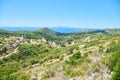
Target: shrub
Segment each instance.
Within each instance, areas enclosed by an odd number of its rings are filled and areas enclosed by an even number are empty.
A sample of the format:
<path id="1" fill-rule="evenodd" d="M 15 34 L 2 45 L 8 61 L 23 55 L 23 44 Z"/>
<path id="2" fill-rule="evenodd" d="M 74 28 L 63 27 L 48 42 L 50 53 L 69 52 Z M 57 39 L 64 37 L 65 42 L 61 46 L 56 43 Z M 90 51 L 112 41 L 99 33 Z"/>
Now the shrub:
<path id="1" fill-rule="evenodd" d="M 31 65 L 38 63 L 40 62 L 36 60 L 30 60 Z"/>
<path id="2" fill-rule="evenodd" d="M 49 78 L 54 76 L 55 74 L 55 72 L 53 71 L 47 71 L 43 76 L 42 78 L 44 79 L 45 78 Z"/>
<path id="3" fill-rule="evenodd" d="M 112 80 L 120 80 L 120 58 L 116 65 L 113 71 Z"/>
<path id="4" fill-rule="evenodd" d="M 69 58 L 69 60 L 65 62 L 72 65 L 76 65 L 77 63 L 77 61 L 78 63 L 81 57 L 81 53 L 78 51 L 74 54 L 73 55 L 73 56 Z"/>

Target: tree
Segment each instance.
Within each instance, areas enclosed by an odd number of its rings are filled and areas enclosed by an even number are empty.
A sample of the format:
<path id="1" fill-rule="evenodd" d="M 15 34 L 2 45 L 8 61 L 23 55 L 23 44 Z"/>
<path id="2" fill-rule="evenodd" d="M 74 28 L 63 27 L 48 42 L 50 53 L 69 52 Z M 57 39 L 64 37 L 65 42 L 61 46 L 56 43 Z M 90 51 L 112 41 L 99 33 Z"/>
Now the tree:
<path id="1" fill-rule="evenodd" d="M 5 46 L 4 48 L 3 46 L 2 53 L 6 53 L 7 52 L 7 48 Z"/>

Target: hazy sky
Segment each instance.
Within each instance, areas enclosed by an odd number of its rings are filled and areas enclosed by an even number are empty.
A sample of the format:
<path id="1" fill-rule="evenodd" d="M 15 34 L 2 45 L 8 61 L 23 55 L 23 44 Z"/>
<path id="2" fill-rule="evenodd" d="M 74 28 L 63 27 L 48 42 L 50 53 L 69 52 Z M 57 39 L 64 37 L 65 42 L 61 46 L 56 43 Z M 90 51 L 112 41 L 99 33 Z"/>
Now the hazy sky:
<path id="1" fill-rule="evenodd" d="M 83 28 L 113 28 L 117 27 L 120 28 L 120 0 L 0 0 L 0 26 L 21 26 L 34 27 L 32 26 L 39 27 L 44 27 L 61 26 L 80 27 Z"/>

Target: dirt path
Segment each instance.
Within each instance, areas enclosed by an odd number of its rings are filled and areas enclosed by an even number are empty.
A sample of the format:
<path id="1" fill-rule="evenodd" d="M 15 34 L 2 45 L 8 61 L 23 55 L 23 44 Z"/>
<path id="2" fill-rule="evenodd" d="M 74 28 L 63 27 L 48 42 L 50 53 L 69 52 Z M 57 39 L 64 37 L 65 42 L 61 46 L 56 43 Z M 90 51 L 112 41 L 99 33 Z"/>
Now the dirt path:
<path id="1" fill-rule="evenodd" d="M 17 52 L 18 52 L 18 48 L 15 48 L 13 52 L 12 52 L 7 55 L 0 57 L 0 59 L 2 59 L 11 55 Z"/>

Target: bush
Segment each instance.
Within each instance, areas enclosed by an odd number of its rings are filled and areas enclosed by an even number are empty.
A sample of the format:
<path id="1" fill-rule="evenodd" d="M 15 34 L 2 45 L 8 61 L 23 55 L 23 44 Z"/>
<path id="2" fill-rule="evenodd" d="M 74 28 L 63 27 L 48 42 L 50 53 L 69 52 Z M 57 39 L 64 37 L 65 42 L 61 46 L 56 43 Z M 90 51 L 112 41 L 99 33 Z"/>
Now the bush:
<path id="1" fill-rule="evenodd" d="M 20 75 L 19 76 L 17 80 L 29 80 L 29 78 L 30 76 L 25 73 L 23 73 Z"/>
<path id="2" fill-rule="evenodd" d="M 83 75 L 83 73 L 82 72 L 78 70 L 74 70 L 75 67 L 69 66 L 68 65 L 63 67 L 64 72 L 64 76 L 65 75 L 71 78 Z"/>
<path id="3" fill-rule="evenodd" d="M 116 65 L 113 71 L 112 80 L 120 80 L 120 58 Z"/>
<path id="4" fill-rule="evenodd" d="M 43 76 L 42 78 L 44 79 L 45 78 L 49 78 L 54 76 L 55 74 L 55 72 L 53 71 L 47 71 Z"/>
<path id="5" fill-rule="evenodd" d="M 30 60 L 31 65 L 39 63 L 39 61 L 35 60 Z"/>
<path id="6" fill-rule="evenodd" d="M 120 56 L 120 52 L 113 52 L 112 56 L 110 58 L 110 65 L 109 66 L 112 71 L 115 65 L 116 65 L 118 60 L 119 60 Z"/>
<path id="7" fill-rule="evenodd" d="M 79 51 L 77 52 L 71 57 L 70 56 L 71 61 L 73 58 L 73 60 L 77 60 L 81 57 L 81 53 Z"/>
<path id="8" fill-rule="evenodd" d="M 22 66 L 24 68 L 28 67 L 29 65 L 25 63 L 23 63 Z"/>
<path id="9" fill-rule="evenodd" d="M 25 72 L 20 72 L 11 76 L 13 79 L 10 80 L 29 80 L 30 78 L 30 74 L 24 73 Z M 8 80 L 9 80 L 9 79 L 8 78 Z"/>
<path id="10" fill-rule="evenodd" d="M 7 62 L 8 60 L 9 62 L 9 58 L 3 58 L 3 61 Z"/>
<path id="11" fill-rule="evenodd" d="M 76 65 L 77 63 L 77 61 L 78 63 L 81 57 L 81 53 L 79 51 L 77 52 L 75 54 L 74 53 L 72 57 L 70 57 L 68 61 L 65 62 L 72 65 Z"/>

